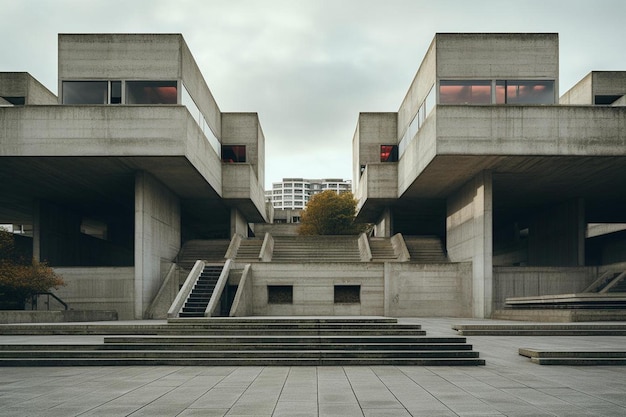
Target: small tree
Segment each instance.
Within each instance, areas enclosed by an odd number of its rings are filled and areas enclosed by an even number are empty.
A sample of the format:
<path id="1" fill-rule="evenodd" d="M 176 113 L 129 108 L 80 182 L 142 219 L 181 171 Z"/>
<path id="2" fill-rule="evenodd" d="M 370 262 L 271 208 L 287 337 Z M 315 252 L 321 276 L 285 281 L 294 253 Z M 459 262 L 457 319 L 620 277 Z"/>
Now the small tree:
<path id="1" fill-rule="evenodd" d="M 298 231 L 300 235 L 353 235 L 358 234 L 365 229 L 365 225 L 355 223 L 356 209 L 357 202 L 351 192 L 345 192 L 338 194 L 334 191 L 328 190 L 315 195 L 311 198 L 301 216 L 301 225 Z"/>
<path id="2" fill-rule="evenodd" d="M 57 275 L 50 267 L 33 259 L 27 259 L 17 251 L 15 247 L 13 234 L 1 228 L 0 229 L 0 301 L 10 308 L 22 309 L 25 300 L 37 293 L 42 292 L 48 292 L 51 288 L 55 288 L 65 285 L 61 276 Z"/>

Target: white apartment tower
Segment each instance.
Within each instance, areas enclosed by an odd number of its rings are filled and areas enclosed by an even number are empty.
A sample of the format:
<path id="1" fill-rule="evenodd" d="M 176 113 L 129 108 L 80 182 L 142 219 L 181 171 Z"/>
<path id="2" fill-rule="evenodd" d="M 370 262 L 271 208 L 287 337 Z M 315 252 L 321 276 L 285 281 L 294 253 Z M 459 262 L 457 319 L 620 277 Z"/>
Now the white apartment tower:
<path id="1" fill-rule="evenodd" d="M 273 182 L 272 189 L 265 192 L 266 200 L 271 201 L 275 210 L 300 210 L 304 208 L 311 197 L 316 194 L 328 190 L 333 190 L 339 193 L 347 191 L 352 191 L 352 184 L 351 180 L 337 179 L 335 178 L 327 179 L 283 178 L 283 182 Z"/>

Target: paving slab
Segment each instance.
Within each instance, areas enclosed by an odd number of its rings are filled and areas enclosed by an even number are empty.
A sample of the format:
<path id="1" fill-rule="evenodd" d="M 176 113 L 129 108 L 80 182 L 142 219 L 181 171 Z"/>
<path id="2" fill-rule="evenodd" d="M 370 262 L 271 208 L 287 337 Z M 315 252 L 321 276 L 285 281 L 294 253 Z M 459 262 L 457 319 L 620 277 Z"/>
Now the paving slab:
<path id="1" fill-rule="evenodd" d="M 520 347 L 529 347 L 541 350 L 577 349 L 582 350 L 624 350 L 626 336 L 468 336 L 468 341 L 487 363 L 483 367 L 376 366 L 305 366 L 299 367 L 167 366 L 67 367 L 0 368 L 0 416 L 125 416 L 156 415 L 185 417 L 196 416 L 318 416 L 401 417 L 505 416 L 509 417 L 540 416 L 626 416 L 626 380 L 623 367 L 597 366 L 538 366 L 517 353 Z M 456 336 L 451 324 L 490 323 L 486 321 L 452 318 L 405 318 L 399 322 L 421 324 L 429 337 Z M 0 343 L 78 343 L 102 343 L 103 336 L 0 336 Z"/>

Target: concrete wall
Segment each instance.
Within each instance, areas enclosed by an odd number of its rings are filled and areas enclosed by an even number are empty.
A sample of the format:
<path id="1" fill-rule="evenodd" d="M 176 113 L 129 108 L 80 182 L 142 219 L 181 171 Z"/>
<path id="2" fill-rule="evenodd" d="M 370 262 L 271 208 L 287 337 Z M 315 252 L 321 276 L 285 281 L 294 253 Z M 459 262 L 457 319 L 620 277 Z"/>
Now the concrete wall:
<path id="1" fill-rule="evenodd" d="M 58 76 L 60 81 L 67 79 L 77 80 L 82 79 L 122 79 L 139 77 L 146 80 L 179 80 L 182 76 L 181 58 L 182 54 L 181 47 L 182 36 L 178 34 L 58 34 Z"/>
<path id="2" fill-rule="evenodd" d="M 135 318 L 141 319 L 158 291 L 164 278 L 181 246 L 180 209 L 179 199 L 169 190 L 150 175 L 144 172 L 139 172 L 136 176 L 135 201 Z"/>
<path id="3" fill-rule="evenodd" d="M 626 155 L 626 131 L 623 127 L 626 120 L 626 108 L 601 106 L 480 106 L 446 105 L 437 107 L 436 116 L 437 132 L 436 149 L 438 155 L 520 155 L 605 156 Z"/>
<path id="4" fill-rule="evenodd" d="M 383 266 L 379 264 L 340 264 L 332 263 L 268 264 L 258 263 L 251 265 L 251 270 L 253 286 L 253 315 L 283 315 L 287 316 L 318 315 L 383 315 Z M 360 303 L 350 304 L 334 304 L 334 285 L 361 285 Z M 267 285 L 293 285 L 293 304 L 268 304 L 267 291 Z"/>
<path id="5" fill-rule="evenodd" d="M 487 318 L 491 315 L 492 297 L 492 229 L 493 217 L 492 194 L 492 179 L 491 172 L 485 171 L 475 177 L 467 183 L 458 191 L 448 198 L 446 227 L 447 233 L 447 248 L 449 259 L 454 262 L 472 262 L 472 286 L 471 291 L 473 299 L 473 317 Z"/>
<path id="6" fill-rule="evenodd" d="M 430 91 L 434 86 L 437 80 L 436 65 L 436 43 L 438 35 L 437 34 L 431 43 L 415 76 L 401 104 L 397 114 L 398 120 L 398 138 L 401 138 L 409 125 L 417 113 L 420 106 L 423 102 Z"/>
<path id="7" fill-rule="evenodd" d="M 626 95 L 626 71 L 593 71 L 588 74 L 572 88 L 562 95 L 559 101 L 560 104 L 579 105 L 594 105 L 596 95 Z"/>
<path id="8" fill-rule="evenodd" d="M 119 320 L 131 320 L 136 318 L 134 313 L 135 271 L 134 267 L 93 267 L 89 268 L 75 267 L 68 268 L 54 268 L 55 272 L 63 277 L 66 285 L 53 292 L 68 304 L 71 309 L 78 310 L 112 310 L 117 311 Z"/>
<path id="9" fill-rule="evenodd" d="M 54 94 L 28 73 L 24 72 L 0 72 L 0 97 L 25 97 L 25 105 L 36 105 L 57 104 L 57 98 Z"/>
<path id="10" fill-rule="evenodd" d="M 589 73 L 581 80 L 569 90 L 561 96 L 559 100 L 559 104 L 566 105 L 589 105 L 593 104 L 592 79 L 592 73 Z"/>
<path id="11" fill-rule="evenodd" d="M 438 127 L 437 114 L 441 105 L 431 112 L 412 141 L 408 145 L 398 164 L 398 196 L 404 194 L 423 170 L 428 166 L 438 152 L 438 148 L 437 131 Z"/>
<path id="12" fill-rule="evenodd" d="M 468 263 L 443 264 L 439 265 L 433 264 L 388 263 L 384 266 L 386 271 L 385 292 L 385 316 L 400 317 L 472 317 L 472 266 Z"/>
<path id="13" fill-rule="evenodd" d="M 531 79 L 551 79 L 556 80 L 555 90 L 558 95 L 559 53 L 558 34 L 552 33 L 438 33 L 435 38 L 437 75 L 438 79 L 461 79 L 465 78 L 482 79 L 512 79 L 516 80 Z"/>
<path id="14" fill-rule="evenodd" d="M 180 35 L 181 64 L 182 78 L 183 83 L 196 105 L 203 115 L 209 126 L 217 138 L 221 138 L 221 112 L 197 65 L 194 58 L 184 40 Z"/>
<path id="15" fill-rule="evenodd" d="M 598 268 L 594 267 L 494 267 L 493 277 L 494 281 L 494 309 L 502 309 L 506 298 L 547 295 L 580 293 L 598 277 Z"/>
<path id="16" fill-rule="evenodd" d="M 360 113 L 358 118 L 357 127 L 353 141 L 353 175 L 355 185 L 358 190 L 361 166 L 376 163 L 380 163 L 380 145 L 393 145 L 398 143 L 397 132 L 397 113 Z"/>

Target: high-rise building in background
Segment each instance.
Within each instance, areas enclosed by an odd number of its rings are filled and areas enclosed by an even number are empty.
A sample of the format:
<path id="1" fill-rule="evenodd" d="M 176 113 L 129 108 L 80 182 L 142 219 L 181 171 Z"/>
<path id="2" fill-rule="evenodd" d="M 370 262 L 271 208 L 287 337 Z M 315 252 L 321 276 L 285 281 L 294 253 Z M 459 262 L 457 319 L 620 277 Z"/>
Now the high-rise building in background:
<path id="1" fill-rule="evenodd" d="M 275 210 L 300 210 L 304 208 L 311 197 L 316 194 L 328 190 L 333 190 L 338 193 L 348 191 L 352 191 L 352 184 L 351 180 L 337 179 L 338 178 L 320 179 L 284 178 L 282 182 L 273 182 L 271 190 L 265 191 L 266 199 L 271 202 Z"/>

